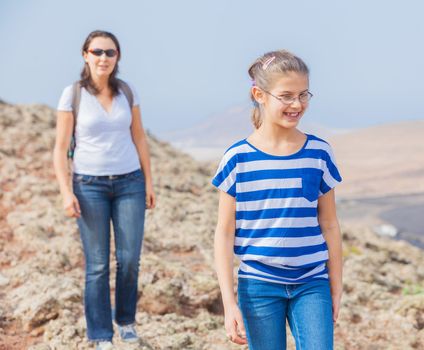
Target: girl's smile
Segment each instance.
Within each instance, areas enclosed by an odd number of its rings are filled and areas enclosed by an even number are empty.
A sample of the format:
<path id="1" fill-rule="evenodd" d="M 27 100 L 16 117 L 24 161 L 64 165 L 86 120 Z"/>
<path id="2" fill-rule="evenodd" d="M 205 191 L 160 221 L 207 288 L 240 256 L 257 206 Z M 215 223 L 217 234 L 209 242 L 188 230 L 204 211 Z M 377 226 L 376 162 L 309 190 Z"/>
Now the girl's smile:
<path id="1" fill-rule="evenodd" d="M 289 72 L 282 75 L 275 82 L 269 92 L 258 87 L 254 87 L 259 102 L 263 111 L 264 124 L 278 126 L 290 129 L 296 127 L 308 107 L 308 102 L 312 95 L 308 92 L 309 84 L 308 78 L 305 74 L 294 72 Z"/>
<path id="2" fill-rule="evenodd" d="M 308 91 L 309 83 L 308 78 L 306 75 L 293 72 L 289 72 L 276 81 L 274 87 L 267 96 L 267 100 L 264 104 L 265 114 L 265 123 L 268 115 L 271 122 L 276 122 L 281 126 L 289 128 L 296 127 L 308 107 L 308 103 L 303 103 L 301 102 L 303 94 Z M 284 101 L 291 100 L 292 102 L 288 104 Z M 279 116 L 279 118 L 275 118 L 275 116 Z"/>

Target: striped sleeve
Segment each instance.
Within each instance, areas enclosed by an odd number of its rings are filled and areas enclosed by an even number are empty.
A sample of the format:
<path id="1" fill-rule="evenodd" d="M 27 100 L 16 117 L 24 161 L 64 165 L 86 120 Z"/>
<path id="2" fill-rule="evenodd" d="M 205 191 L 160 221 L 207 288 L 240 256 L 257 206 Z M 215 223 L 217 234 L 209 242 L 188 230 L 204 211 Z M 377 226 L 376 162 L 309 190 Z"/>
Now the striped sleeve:
<path id="1" fill-rule="evenodd" d="M 229 194 L 234 197 L 236 197 L 236 155 L 232 152 L 227 151 L 224 155 L 219 165 L 215 176 L 212 180 L 212 184 L 220 190 L 225 192 Z"/>
<path id="2" fill-rule="evenodd" d="M 341 176 L 337 167 L 333 151 L 330 145 L 326 143 L 327 147 L 325 147 L 324 152 L 324 158 L 322 163 L 322 167 L 323 173 L 320 186 L 320 196 L 326 193 L 335 187 L 339 183 L 342 181 Z"/>

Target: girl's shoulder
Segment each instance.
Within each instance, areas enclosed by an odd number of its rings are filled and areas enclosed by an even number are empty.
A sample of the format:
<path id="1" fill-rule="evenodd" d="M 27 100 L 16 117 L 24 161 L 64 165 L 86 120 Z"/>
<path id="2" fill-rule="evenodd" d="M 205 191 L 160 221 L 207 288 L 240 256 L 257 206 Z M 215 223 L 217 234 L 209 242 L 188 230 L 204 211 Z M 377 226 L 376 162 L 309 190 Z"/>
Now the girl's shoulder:
<path id="1" fill-rule="evenodd" d="M 328 157 L 332 158 L 334 157 L 333 150 L 329 142 L 322 138 L 315 135 L 309 134 L 307 134 L 308 138 L 308 142 L 306 146 L 306 149 L 318 151 L 322 154 L 324 158 Z"/>
<path id="2" fill-rule="evenodd" d="M 252 148 L 248 143 L 245 138 L 234 143 L 229 147 L 228 147 L 224 153 L 223 159 L 230 160 L 230 159 L 234 159 L 238 156 L 236 155 L 243 153 L 252 152 Z"/>
<path id="3" fill-rule="evenodd" d="M 240 150 L 240 146 L 244 146 L 242 145 L 247 144 L 246 139 L 242 139 L 234 143 L 229 147 L 226 149 L 225 153 L 232 151 L 234 152 L 235 151 Z"/>
<path id="4" fill-rule="evenodd" d="M 306 134 L 309 140 L 312 141 L 323 142 L 321 143 L 330 144 L 327 141 L 320 137 L 316 135 L 312 134 Z"/>

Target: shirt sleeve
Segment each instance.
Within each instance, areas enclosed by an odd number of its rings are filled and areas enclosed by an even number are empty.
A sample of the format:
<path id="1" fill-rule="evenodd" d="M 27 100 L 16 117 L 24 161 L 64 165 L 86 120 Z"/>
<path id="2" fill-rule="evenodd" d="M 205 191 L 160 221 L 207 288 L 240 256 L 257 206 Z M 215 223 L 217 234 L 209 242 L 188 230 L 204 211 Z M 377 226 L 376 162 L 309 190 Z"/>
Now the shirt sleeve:
<path id="1" fill-rule="evenodd" d="M 324 155 L 323 159 L 322 166 L 323 173 L 320 185 L 320 196 L 326 193 L 335 187 L 336 185 L 342 181 L 342 178 L 337 167 L 337 166 L 333 151 L 329 144 L 324 151 Z"/>
<path id="2" fill-rule="evenodd" d="M 73 95 L 72 89 L 72 85 L 68 86 L 63 90 L 63 91 L 58 104 L 57 110 L 62 111 L 72 111 L 72 93 Z"/>
<path id="3" fill-rule="evenodd" d="M 139 96 L 137 91 L 132 83 L 127 82 L 127 83 L 131 90 L 133 95 L 133 108 L 134 106 L 138 106 L 140 105 Z"/>
<path id="4" fill-rule="evenodd" d="M 227 193 L 236 198 L 236 155 L 232 155 L 227 152 L 223 157 L 219 165 L 215 176 L 212 180 L 212 184 L 218 189 Z"/>

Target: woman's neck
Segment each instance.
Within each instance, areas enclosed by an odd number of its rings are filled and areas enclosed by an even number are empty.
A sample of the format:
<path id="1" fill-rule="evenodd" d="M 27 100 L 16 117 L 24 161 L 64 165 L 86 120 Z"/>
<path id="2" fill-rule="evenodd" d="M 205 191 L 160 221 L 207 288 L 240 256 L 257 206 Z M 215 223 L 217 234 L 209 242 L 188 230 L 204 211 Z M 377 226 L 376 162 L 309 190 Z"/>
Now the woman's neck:
<path id="1" fill-rule="evenodd" d="M 109 76 L 104 77 L 100 77 L 92 75 L 92 79 L 99 92 L 100 93 L 101 93 L 108 90 L 109 84 Z"/>

